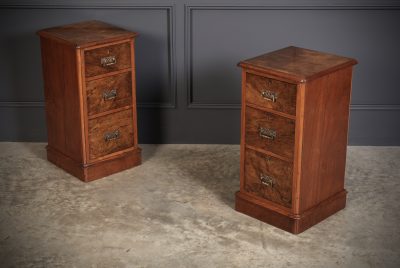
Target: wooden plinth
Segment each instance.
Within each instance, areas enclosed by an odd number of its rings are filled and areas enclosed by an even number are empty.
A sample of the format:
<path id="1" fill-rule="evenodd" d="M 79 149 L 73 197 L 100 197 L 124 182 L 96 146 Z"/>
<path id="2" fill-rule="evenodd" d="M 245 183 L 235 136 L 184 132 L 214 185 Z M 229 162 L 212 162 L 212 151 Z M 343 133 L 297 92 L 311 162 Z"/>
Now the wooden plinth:
<path id="1" fill-rule="evenodd" d="M 77 162 L 68 157 L 60 152 L 48 146 L 47 147 L 47 159 L 54 164 L 59 167 L 63 169 L 72 175 L 76 177 L 85 182 L 91 181 L 107 176 L 117 172 L 131 168 L 137 166 L 141 164 L 141 148 L 136 148 L 130 151 L 122 153 L 118 155 L 111 158 L 105 159 L 101 161 L 90 164 L 85 165 Z"/>
<path id="2" fill-rule="evenodd" d="M 245 214 L 284 230 L 294 234 L 298 234 L 334 214 L 340 210 L 345 208 L 347 191 L 343 190 L 312 208 L 299 215 L 289 214 L 291 213 L 283 214 L 263 205 L 263 203 L 252 197 L 246 194 L 244 194 L 238 191 L 236 194 L 236 201 L 235 208 L 237 211 Z"/>

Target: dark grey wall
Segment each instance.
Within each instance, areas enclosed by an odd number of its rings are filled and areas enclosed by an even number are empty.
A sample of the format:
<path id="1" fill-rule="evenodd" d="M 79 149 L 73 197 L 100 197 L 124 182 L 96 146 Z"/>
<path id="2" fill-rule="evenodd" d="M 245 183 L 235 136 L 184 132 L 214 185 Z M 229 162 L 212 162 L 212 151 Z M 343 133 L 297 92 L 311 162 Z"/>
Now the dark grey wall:
<path id="1" fill-rule="evenodd" d="M 354 73 L 350 127 L 350 145 L 400 145 L 400 90 L 398 84 L 400 57 L 400 1 L 306 1 L 238 1 L 232 0 L 210 1 L 206 4 L 202 1 L 177 0 L 161 1 L 103 1 L 44 1 L 1 1 L 0 6 L 0 91 L 0 141 L 46 141 L 46 136 L 39 38 L 34 34 L 38 29 L 90 19 L 99 19 L 140 33 L 137 42 L 137 90 L 139 106 L 138 115 L 139 139 L 141 143 L 238 143 L 240 131 L 240 70 L 236 65 L 240 60 L 290 45 L 294 45 L 356 58 L 359 62 Z"/>

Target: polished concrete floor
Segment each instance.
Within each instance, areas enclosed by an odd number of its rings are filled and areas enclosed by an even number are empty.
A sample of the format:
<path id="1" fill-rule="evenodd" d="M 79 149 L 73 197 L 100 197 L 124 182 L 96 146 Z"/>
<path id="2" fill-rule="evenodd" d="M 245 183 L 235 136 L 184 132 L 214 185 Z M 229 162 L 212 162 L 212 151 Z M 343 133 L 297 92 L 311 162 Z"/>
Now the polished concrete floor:
<path id="1" fill-rule="evenodd" d="M 234 145 L 143 145 L 144 161 L 141 166 L 86 184 L 74 178 L 45 160 L 45 143 L 0 143 L 0 267 L 208 267 L 400 267 L 400 147 L 349 147 L 346 176 L 346 187 L 349 193 L 347 208 L 297 236 L 285 232 L 234 211 L 234 193 L 239 187 L 239 147 Z"/>

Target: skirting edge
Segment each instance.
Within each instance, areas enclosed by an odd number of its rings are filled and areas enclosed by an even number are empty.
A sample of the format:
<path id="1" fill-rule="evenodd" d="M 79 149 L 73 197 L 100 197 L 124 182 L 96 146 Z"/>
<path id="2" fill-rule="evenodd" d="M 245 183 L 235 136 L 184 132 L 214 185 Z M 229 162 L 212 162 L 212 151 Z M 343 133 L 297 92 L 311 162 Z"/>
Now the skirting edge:
<path id="1" fill-rule="evenodd" d="M 67 172 L 85 182 L 89 182 L 118 172 L 124 170 L 137 166 L 141 164 L 141 149 L 138 147 L 133 150 L 123 153 L 108 159 L 103 160 L 100 162 L 87 165 L 77 162 L 69 157 L 54 149 L 47 145 L 47 158 L 50 162 L 63 169 Z"/>
<path id="2" fill-rule="evenodd" d="M 236 198 L 235 207 L 236 211 L 240 212 L 281 229 L 294 234 L 298 234 L 306 230 L 312 226 L 320 222 L 339 211 L 345 208 L 347 191 L 343 190 L 336 194 L 300 214 L 293 214 L 285 215 L 259 203 L 255 203 L 252 197 L 240 191 L 236 192 Z"/>

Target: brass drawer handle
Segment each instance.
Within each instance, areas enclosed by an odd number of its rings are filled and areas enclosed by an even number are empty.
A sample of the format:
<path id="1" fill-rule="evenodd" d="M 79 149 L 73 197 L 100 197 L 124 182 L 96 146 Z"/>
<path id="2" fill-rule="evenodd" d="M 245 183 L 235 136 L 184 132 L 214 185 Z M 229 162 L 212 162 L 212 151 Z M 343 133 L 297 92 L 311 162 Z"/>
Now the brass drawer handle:
<path id="1" fill-rule="evenodd" d="M 111 100 L 116 98 L 117 96 L 117 90 L 115 89 L 111 89 L 113 90 L 105 91 L 103 93 L 103 98 L 106 102 L 106 100 Z"/>
<path id="2" fill-rule="evenodd" d="M 259 135 L 261 138 L 265 138 L 268 139 L 273 140 L 275 139 L 277 134 L 275 130 L 267 128 L 261 127 L 259 129 Z"/>
<path id="3" fill-rule="evenodd" d="M 101 63 L 102 67 L 105 67 L 113 65 L 117 63 L 116 56 L 112 56 L 114 55 L 110 56 L 109 56 L 101 58 Z"/>
<path id="4" fill-rule="evenodd" d="M 117 131 L 109 132 L 105 133 L 104 136 L 104 140 L 107 142 L 118 139 L 119 137 L 120 139 L 120 134 L 119 130 L 115 130 Z"/>
<path id="5" fill-rule="evenodd" d="M 272 188 L 274 184 L 274 179 L 271 177 L 267 175 L 265 175 L 261 173 L 260 176 L 260 180 L 261 184 L 263 184 L 265 186 L 270 187 Z"/>
<path id="6" fill-rule="evenodd" d="M 267 90 L 263 90 L 262 92 L 261 90 L 261 95 L 265 100 L 273 102 L 276 102 L 277 98 L 277 93 L 272 91 Z"/>

